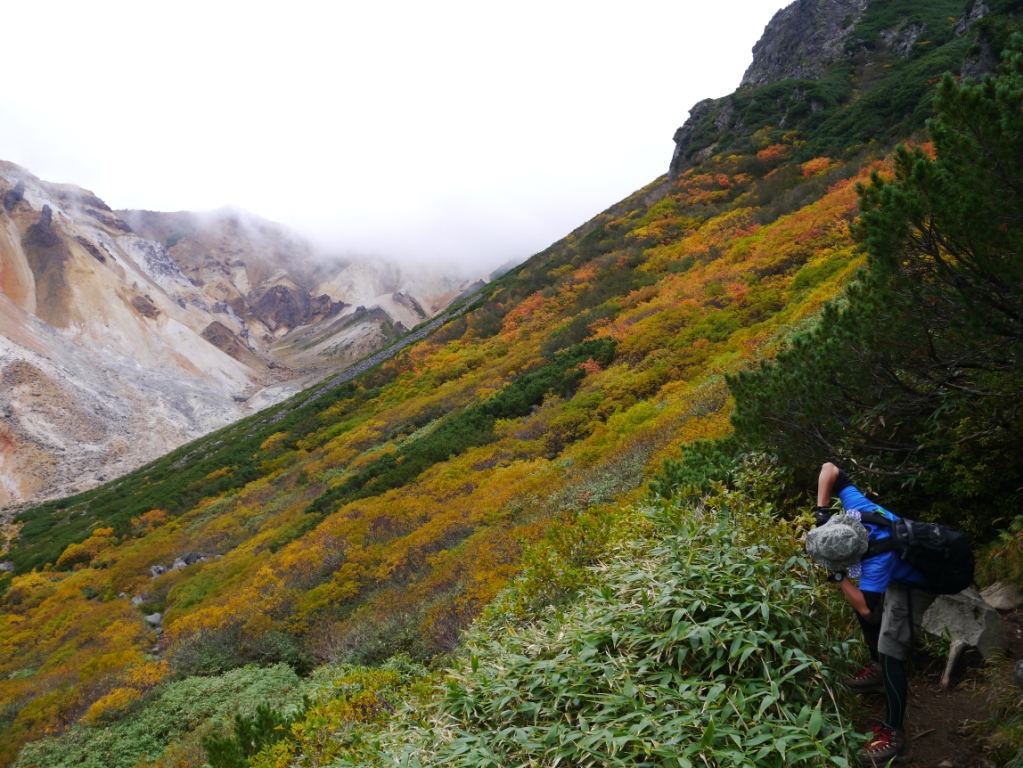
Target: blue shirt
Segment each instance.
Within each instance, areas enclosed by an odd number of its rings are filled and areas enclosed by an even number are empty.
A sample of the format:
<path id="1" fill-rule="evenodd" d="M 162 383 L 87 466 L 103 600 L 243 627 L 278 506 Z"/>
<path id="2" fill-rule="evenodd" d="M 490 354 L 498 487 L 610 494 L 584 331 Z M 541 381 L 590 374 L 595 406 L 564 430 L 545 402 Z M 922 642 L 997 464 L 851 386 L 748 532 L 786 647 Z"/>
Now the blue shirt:
<path id="1" fill-rule="evenodd" d="M 860 590 L 865 591 L 884 592 L 890 583 L 901 584 L 926 585 L 926 579 L 918 570 L 893 551 L 889 551 L 870 557 L 864 558 L 861 562 L 862 570 L 859 585 Z M 848 484 L 837 492 L 845 511 L 876 512 L 894 521 L 899 517 L 866 498 L 855 486 Z M 868 523 L 864 523 L 870 542 L 891 536 L 889 529 Z"/>

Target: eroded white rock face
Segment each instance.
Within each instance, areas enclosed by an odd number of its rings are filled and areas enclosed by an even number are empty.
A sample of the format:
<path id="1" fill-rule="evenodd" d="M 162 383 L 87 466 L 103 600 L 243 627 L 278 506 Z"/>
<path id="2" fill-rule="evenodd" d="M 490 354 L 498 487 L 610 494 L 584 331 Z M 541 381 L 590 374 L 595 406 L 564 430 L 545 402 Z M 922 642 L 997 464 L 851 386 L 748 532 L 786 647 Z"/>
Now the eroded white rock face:
<path id="1" fill-rule="evenodd" d="M 323 259 L 311 245 L 279 226 L 234 210 L 205 215 L 114 211 L 88 190 L 44 182 L 14 164 L 0 161 L 0 324 L 0 507 L 72 494 L 115 478 L 193 439 L 275 403 L 391 342 L 395 336 L 446 307 L 459 293 L 459 279 L 406 273 L 392 265 Z M 291 342 L 313 337 L 315 345 Z"/>

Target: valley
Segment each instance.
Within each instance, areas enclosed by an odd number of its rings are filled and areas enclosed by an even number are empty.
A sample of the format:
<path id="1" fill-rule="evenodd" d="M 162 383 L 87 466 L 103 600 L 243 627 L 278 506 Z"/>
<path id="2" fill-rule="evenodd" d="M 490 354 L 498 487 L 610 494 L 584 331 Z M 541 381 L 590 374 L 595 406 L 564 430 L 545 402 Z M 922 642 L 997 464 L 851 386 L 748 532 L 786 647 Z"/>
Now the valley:
<path id="1" fill-rule="evenodd" d="M 977 556 L 976 586 L 1023 583 L 1023 518 L 1015 513 L 1023 448 L 1018 386 L 1023 350 L 1018 323 L 1023 248 L 1019 187 L 1023 52 L 1018 1 L 796 0 L 770 22 L 735 93 L 695 104 L 659 177 L 502 274 L 456 278 L 315 257 L 313 245 L 250 214 L 111 211 L 85 191 L 30 179 L 3 216 L 2 458 L 9 503 L 0 554 L 0 764 L 23 768 L 224 768 L 490 766 L 847 766 L 857 763 L 880 703 L 842 688 L 865 656 L 858 623 L 834 583 L 805 553 L 820 462 L 837 461 L 886 506 L 966 532 Z M 907 727 L 923 766 L 1018 765 L 1023 755 L 1019 691 L 1011 680 L 1022 642 L 1012 635 L 1004 655 L 957 667 L 951 692 L 933 690 L 933 670 L 949 648 L 947 638 L 921 638 Z M 1020 605 L 994 613 L 1017 636 Z M 994 71 L 991 48 L 1008 51 L 996 79 L 972 80 Z M 13 193 L 20 170 L 6 165 L 0 182 Z M 55 480 L 70 465 L 75 483 Z"/>
<path id="2" fill-rule="evenodd" d="M 92 193 L 72 186 L 46 183 L 10 163 L 0 165 L 0 186 L 4 186 L 3 237 L 0 247 L 0 376 L 4 380 L 0 459 L 0 505 L 19 504 L 82 490 L 122 474 L 194 438 L 283 399 L 387 345 L 434 315 L 474 285 L 465 277 L 419 274 L 396 265 L 328 256 L 293 232 L 243 212 L 228 210 L 206 214 L 113 211 Z"/>

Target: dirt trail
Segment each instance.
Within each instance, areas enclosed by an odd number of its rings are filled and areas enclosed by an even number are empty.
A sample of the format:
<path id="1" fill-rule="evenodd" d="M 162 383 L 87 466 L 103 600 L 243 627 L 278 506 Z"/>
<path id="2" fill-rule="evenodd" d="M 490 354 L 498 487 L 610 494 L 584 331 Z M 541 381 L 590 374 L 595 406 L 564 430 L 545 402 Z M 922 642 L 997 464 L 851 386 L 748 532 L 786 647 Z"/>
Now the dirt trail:
<path id="1" fill-rule="evenodd" d="M 972 650 L 958 664 L 950 691 L 941 691 L 939 683 L 946 659 L 929 658 L 920 652 L 916 671 L 911 673 L 909 706 L 906 723 L 914 754 L 912 765 L 918 768 L 995 768 L 1002 764 L 993 759 L 983 740 L 984 726 L 989 718 L 991 693 L 982 659 Z M 1009 654 L 1014 662 L 1023 658 L 1023 609 L 1003 615 L 1009 642 Z M 857 726 L 863 731 L 868 731 L 884 716 L 884 703 L 880 694 L 872 694 L 861 699 L 865 710 L 856 717 Z M 1006 673 L 1011 676 L 1011 666 Z"/>

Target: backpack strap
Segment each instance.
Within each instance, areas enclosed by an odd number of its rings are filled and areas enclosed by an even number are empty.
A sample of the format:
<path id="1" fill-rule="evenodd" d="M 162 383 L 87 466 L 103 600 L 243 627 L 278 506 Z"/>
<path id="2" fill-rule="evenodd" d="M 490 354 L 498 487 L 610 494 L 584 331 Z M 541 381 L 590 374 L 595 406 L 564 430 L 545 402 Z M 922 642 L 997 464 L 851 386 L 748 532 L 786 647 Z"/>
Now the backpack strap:
<path id="1" fill-rule="evenodd" d="M 861 522 L 871 524 L 891 530 L 893 527 L 895 521 L 877 512 L 860 512 L 860 518 Z"/>
<path id="2" fill-rule="evenodd" d="M 901 549 L 902 545 L 894 534 L 894 521 L 878 512 L 860 512 L 860 519 L 861 523 L 870 524 L 887 529 L 891 532 L 889 536 L 871 541 L 863 558 L 868 558 L 891 551 Z"/>

